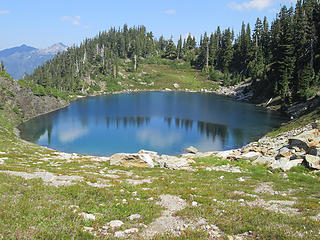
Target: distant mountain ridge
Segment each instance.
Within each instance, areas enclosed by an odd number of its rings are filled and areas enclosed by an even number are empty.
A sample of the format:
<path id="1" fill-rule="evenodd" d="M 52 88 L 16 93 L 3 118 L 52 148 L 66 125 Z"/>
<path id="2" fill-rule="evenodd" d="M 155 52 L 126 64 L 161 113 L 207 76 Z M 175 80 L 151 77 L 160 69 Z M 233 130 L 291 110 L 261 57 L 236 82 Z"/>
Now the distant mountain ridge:
<path id="1" fill-rule="evenodd" d="M 20 46 L 2 50 L 0 52 L 0 61 L 4 62 L 6 70 L 13 78 L 18 79 L 23 78 L 25 73 L 30 74 L 34 71 L 35 68 L 41 65 L 47 61 L 53 58 L 58 52 L 62 52 L 67 50 L 67 46 L 62 43 L 57 43 L 48 48 L 42 49 L 38 49 L 24 44 Z"/>

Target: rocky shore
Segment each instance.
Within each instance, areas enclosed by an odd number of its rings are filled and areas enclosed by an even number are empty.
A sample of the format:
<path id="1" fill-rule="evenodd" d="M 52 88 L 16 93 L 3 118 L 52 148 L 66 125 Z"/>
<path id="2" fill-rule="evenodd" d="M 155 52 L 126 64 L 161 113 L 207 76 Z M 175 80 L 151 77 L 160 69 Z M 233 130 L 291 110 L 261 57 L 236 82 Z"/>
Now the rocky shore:
<path id="1" fill-rule="evenodd" d="M 232 160 L 243 159 L 248 160 L 252 160 L 254 164 L 264 164 L 274 169 L 281 169 L 285 171 L 302 164 L 312 169 L 320 170 L 320 136 L 318 122 L 317 122 L 283 134 L 275 138 L 263 137 L 258 141 L 249 144 L 240 149 L 218 152 L 208 152 L 202 153 L 192 147 L 186 149 L 187 153 L 179 156 L 158 155 L 158 153 L 150 151 L 142 150 L 137 153 L 119 153 L 107 158 L 103 158 L 103 162 L 108 159 L 111 165 L 143 167 L 158 167 L 172 169 L 183 169 L 192 170 L 191 166 L 194 162 L 195 158 L 214 156 Z M 19 107 L 22 118 L 26 119 L 50 112 L 67 106 L 69 103 L 63 100 L 59 100 L 53 97 L 43 96 L 35 96 L 31 90 L 20 86 L 17 81 L 11 81 L 8 79 L 0 78 L 0 83 L 2 87 L 6 89 L 6 94 L 1 96 L 7 104 Z M 254 95 L 250 89 L 250 82 L 246 82 L 235 86 L 229 87 L 221 87 L 217 90 L 211 91 L 202 88 L 200 92 L 212 92 L 218 94 L 227 96 L 240 101 L 248 101 Z M 139 90 L 126 90 L 114 93 L 112 94 L 139 92 Z M 167 89 L 162 91 L 177 91 L 177 84 L 173 84 L 173 90 Z M 195 92 L 185 88 L 185 92 Z"/>
<path id="2" fill-rule="evenodd" d="M 146 167 L 150 168 L 157 167 L 172 169 L 179 169 L 192 170 L 191 164 L 195 163 L 194 159 L 199 158 L 214 156 L 235 161 L 242 159 L 252 161 L 252 164 L 260 164 L 265 165 L 273 169 L 279 169 L 287 171 L 296 166 L 304 165 L 309 168 L 316 171 L 320 171 L 320 121 L 316 121 L 312 123 L 294 130 L 286 132 L 274 138 L 264 136 L 256 142 L 252 142 L 240 149 L 224 151 L 208 152 L 199 152 L 196 148 L 192 147 L 185 149 L 187 153 L 176 156 L 158 155 L 158 153 L 150 151 L 142 150 L 135 154 L 121 153 L 116 154 L 108 158 L 111 165 L 130 167 Z"/>
<path id="3" fill-rule="evenodd" d="M 242 148 L 228 151 L 219 152 L 217 156 L 227 159 L 234 160 L 240 159 L 253 160 L 252 164 L 262 164 L 274 169 L 280 169 L 284 171 L 290 170 L 293 167 L 304 165 L 313 170 L 320 170 L 320 130 L 319 132 L 320 121 L 316 121 L 313 123 L 284 133 L 274 138 L 264 136 L 259 141 L 250 143 Z"/>

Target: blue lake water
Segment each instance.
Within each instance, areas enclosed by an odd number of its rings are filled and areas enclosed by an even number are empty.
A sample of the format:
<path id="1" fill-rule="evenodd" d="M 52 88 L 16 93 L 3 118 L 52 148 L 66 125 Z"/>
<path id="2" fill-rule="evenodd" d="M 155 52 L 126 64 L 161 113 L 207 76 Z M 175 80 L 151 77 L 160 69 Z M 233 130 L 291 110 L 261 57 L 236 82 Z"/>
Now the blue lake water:
<path id="1" fill-rule="evenodd" d="M 137 152 L 142 149 L 155 151 L 161 154 L 176 155 L 182 153 L 184 148 L 193 145 L 201 151 L 227 150 L 240 147 L 259 138 L 272 129 L 279 126 L 285 119 L 277 113 L 268 111 L 250 104 L 238 102 L 213 94 L 174 92 L 142 92 L 139 93 L 108 95 L 80 99 L 71 103 L 68 107 L 30 120 L 20 125 L 21 137 L 26 140 L 58 150 L 73 153 L 106 156 L 121 152 L 132 153 Z"/>

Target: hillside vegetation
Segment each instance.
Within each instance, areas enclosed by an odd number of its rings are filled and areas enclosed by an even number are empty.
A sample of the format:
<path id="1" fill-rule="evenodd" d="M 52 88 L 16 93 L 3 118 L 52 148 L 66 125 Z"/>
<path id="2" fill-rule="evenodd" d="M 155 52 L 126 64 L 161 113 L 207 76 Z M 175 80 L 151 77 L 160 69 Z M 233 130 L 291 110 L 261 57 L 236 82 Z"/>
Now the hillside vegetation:
<path id="1" fill-rule="evenodd" d="M 251 80 L 254 91 L 253 100 L 258 101 L 263 101 L 272 97 L 280 97 L 280 102 L 283 109 L 298 102 L 302 102 L 317 95 L 319 90 L 320 48 L 320 3 L 316 0 L 298 0 L 295 9 L 283 6 L 280 12 L 270 26 L 266 18 L 262 20 L 258 18 L 254 27 L 242 23 L 241 31 L 237 36 L 231 28 L 223 30 L 219 27 L 213 34 L 204 33 L 197 44 L 195 38 L 190 35 L 185 39 L 180 38 L 176 44 L 171 39 L 167 40 L 162 37 L 156 39 L 152 32 L 148 32 L 144 26 L 130 28 L 126 25 L 118 29 L 112 28 L 108 31 L 102 31 L 95 38 L 85 40 L 80 46 L 73 46 L 42 66 L 36 69 L 34 73 L 26 77 L 27 80 L 47 88 L 78 93 L 87 93 L 104 87 L 108 89 L 119 88 L 119 82 L 123 83 L 128 80 L 124 76 L 135 77 L 129 73 L 136 73 L 143 63 L 162 64 L 164 59 L 173 60 L 177 68 L 188 66 L 200 70 L 211 80 L 227 86 L 236 84 L 247 79 Z"/>

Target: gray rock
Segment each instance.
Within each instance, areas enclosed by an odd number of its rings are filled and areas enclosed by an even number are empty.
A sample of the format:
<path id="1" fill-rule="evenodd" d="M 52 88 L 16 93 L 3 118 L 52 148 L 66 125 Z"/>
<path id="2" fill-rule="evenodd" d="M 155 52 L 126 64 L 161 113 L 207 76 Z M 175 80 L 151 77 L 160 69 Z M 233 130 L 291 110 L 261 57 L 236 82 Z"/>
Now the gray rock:
<path id="1" fill-rule="evenodd" d="M 291 148 L 296 147 L 300 147 L 298 148 L 305 150 L 303 151 L 308 151 L 308 141 L 306 139 L 302 138 L 290 138 L 289 141 L 289 145 Z"/>
<path id="2" fill-rule="evenodd" d="M 130 221 L 131 220 L 132 221 L 133 220 L 142 218 L 141 217 L 141 215 L 139 214 L 134 214 L 132 215 L 131 215 L 128 217 Z"/>
<path id="3" fill-rule="evenodd" d="M 144 153 L 140 154 L 135 154 L 117 153 L 119 154 L 115 154 L 110 157 L 110 165 L 122 166 L 129 167 L 149 167 L 153 168 L 155 165 L 152 158 L 149 154 Z"/>
<path id="4" fill-rule="evenodd" d="M 83 212 L 83 213 L 78 214 L 81 216 L 86 220 L 95 220 L 95 215 L 94 214 L 90 214 L 86 213 Z"/>
<path id="5" fill-rule="evenodd" d="M 310 168 L 316 169 L 320 170 L 320 157 L 308 154 L 306 155 L 305 156 L 305 160 Z"/>
<path id="6" fill-rule="evenodd" d="M 217 157 L 227 158 L 231 156 L 233 156 L 234 152 L 233 150 L 227 150 L 225 151 L 221 151 L 216 154 Z"/>
<path id="7" fill-rule="evenodd" d="M 279 169 L 279 168 L 283 170 L 283 171 L 287 171 L 291 169 L 291 168 L 302 164 L 303 160 L 304 159 L 291 160 L 291 162 L 289 158 L 287 158 L 283 157 L 278 160 L 273 161 L 271 165 L 270 165 L 272 169 Z"/>
<path id="8" fill-rule="evenodd" d="M 160 167 L 162 164 L 165 168 L 172 169 L 178 169 L 182 168 L 190 166 L 189 165 L 189 161 L 187 159 L 183 158 L 179 158 L 174 156 L 162 155 L 161 158 L 160 163 Z"/>
<path id="9" fill-rule="evenodd" d="M 277 156 L 277 158 L 286 157 L 290 157 L 292 154 L 291 150 L 286 146 L 285 146 L 281 148 L 280 148 L 279 152 Z"/>
<path id="10" fill-rule="evenodd" d="M 312 146 L 314 147 L 310 147 L 308 150 L 308 154 L 316 156 L 318 156 L 319 158 L 320 154 L 320 148 L 318 147 Z"/>
<path id="11" fill-rule="evenodd" d="M 122 221 L 118 220 L 113 220 L 111 221 L 110 221 L 108 225 L 112 228 L 116 228 L 121 227 L 124 223 Z"/>
<path id="12" fill-rule="evenodd" d="M 243 158 L 241 159 L 249 160 L 256 159 L 261 156 L 261 153 L 257 152 L 250 151 L 250 152 L 240 155 L 238 158 Z"/>
<path id="13" fill-rule="evenodd" d="M 132 228 L 124 230 L 124 233 L 129 234 L 138 233 L 139 231 L 139 229 L 137 228 Z"/>
<path id="14" fill-rule="evenodd" d="M 116 231 L 114 234 L 115 237 L 118 238 L 126 238 L 126 235 L 124 231 Z"/>
<path id="15" fill-rule="evenodd" d="M 195 154 L 199 152 L 198 149 L 194 148 L 196 147 L 190 146 L 184 149 L 185 152 Z"/>
<path id="16" fill-rule="evenodd" d="M 178 83 L 174 83 L 173 86 L 173 87 L 177 89 L 178 88 L 180 87 Z"/>
<path id="17" fill-rule="evenodd" d="M 258 157 L 255 161 L 254 160 L 252 164 L 257 165 L 261 164 L 262 165 L 266 164 L 270 164 L 275 160 L 274 157 L 268 156 L 262 156 Z"/>

